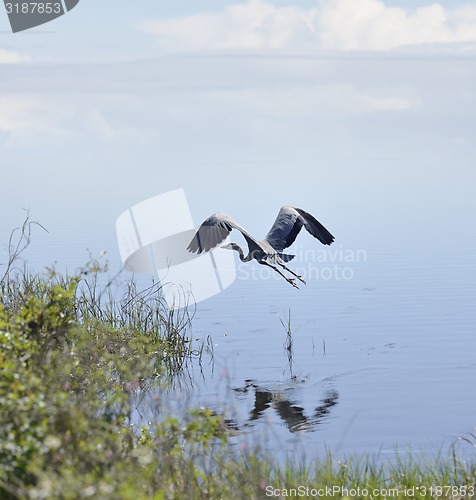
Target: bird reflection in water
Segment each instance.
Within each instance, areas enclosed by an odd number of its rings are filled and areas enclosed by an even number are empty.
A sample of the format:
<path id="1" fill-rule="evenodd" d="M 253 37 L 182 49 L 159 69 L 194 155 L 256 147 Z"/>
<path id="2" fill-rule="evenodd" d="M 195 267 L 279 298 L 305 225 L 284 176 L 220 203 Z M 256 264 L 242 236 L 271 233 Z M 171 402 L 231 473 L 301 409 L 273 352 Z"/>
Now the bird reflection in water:
<path id="1" fill-rule="evenodd" d="M 320 401 L 317 407 L 312 411 L 310 415 L 305 415 L 305 409 L 300 406 L 287 397 L 286 391 L 273 391 L 264 389 L 259 387 L 250 380 L 246 380 L 246 386 L 233 389 L 237 392 L 246 393 L 254 389 L 255 397 L 254 408 L 251 410 L 247 425 L 252 425 L 253 422 L 264 417 L 264 412 L 270 408 L 274 410 L 284 422 L 290 432 L 305 431 L 311 431 L 320 423 L 327 418 L 332 409 L 338 402 L 338 393 L 335 389 L 328 390 Z"/>

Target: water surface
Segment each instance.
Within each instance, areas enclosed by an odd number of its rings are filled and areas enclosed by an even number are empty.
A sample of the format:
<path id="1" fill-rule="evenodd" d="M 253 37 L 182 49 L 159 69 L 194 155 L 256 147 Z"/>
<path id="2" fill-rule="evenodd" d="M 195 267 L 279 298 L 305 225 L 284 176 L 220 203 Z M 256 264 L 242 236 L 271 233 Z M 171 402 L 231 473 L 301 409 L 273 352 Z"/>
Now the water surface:
<path id="1" fill-rule="evenodd" d="M 296 248 L 297 257 L 289 266 L 296 269 L 329 268 L 335 271 L 314 274 L 300 290 L 295 290 L 282 279 L 260 271 L 258 263 L 239 264 L 237 281 L 222 294 L 198 305 L 193 324 L 193 336 L 203 339 L 210 335 L 213 341 L 213 362 L 208 365 L 204 357 L 203 375 L 195 369 L 194 386 L 185 394 L 195 404 L 202 404 L 231 415 L 245 443 L 260 443 L 275 456 L 312 457 L 330 450 L 338 455 L 366 452 L 393 455 L 396 450 L 434 455 L 475 430 L 476 421 L 476 301 L 475 229 L 453 238 L 458 226 L 451 228 L 449 219 L 440 222 L 447 232 L 431 232 L 421 212 L 412 221 L 384 228 L 364 246 L 353 246 L 350 241 L 336 239 L 335 248 L 330 247 L 327 262 L 322 262 L 321 248 L 307 235 L 301 239 L 301 244 L 316 249 L 315 257 Z M 281 321 L 291 327 L 292 349 L 287 349 L 288 337 Z M 334 268 L 336 264 L 348 274 L 339 278 Z M 429 223 L 432 230 L 439 224 L 434 220 Z M 245 271 L 242 266 L 254 266 L 254 270 Z"/>

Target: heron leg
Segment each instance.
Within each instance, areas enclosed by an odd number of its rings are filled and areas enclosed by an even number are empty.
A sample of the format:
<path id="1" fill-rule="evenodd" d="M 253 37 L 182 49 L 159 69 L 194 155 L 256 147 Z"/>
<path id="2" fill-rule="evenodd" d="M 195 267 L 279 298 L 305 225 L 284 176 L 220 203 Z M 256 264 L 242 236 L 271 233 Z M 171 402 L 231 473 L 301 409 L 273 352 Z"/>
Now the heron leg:
<path id="1" fill-rule="evenodd" d="M 297 288 L 299 288 L 296 284 L 294 279 L 290 278 L 289 278 L 282 273 L 278 268 L 269 263 L 264 260 L 259 260 L 258 262 L 261 264 L 271 267 L 273 269 L 279 274 L 289 283 L 294 287 Z"/>
<path id="2" fill-rule="evenodd" d="M 303 283 L 306 284 L 305 280 L 299 275 L 295 273 L 290 269 L 286 267 L 283 263 L 279 262 L 279 260 L 277 260 L 277 263 L 284 269 L 293 275 L 297 278 Z"/>

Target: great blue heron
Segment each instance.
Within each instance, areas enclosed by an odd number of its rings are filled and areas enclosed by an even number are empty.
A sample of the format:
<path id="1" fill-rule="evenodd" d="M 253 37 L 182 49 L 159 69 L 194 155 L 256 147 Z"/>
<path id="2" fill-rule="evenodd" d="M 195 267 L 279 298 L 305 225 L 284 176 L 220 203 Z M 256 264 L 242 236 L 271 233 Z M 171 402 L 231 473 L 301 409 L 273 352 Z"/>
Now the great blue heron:
<path id="1" fill-rule="evenodd" d="M 262 265 L 269 266 L 277 272 L 293 286 L 298 288 L 294 278 L 289 278 L 277 268 L 276 264 L 290 273 L 305 284 L 304 279 L 283 264 L 289 261 L 295 257 L 281 252 L 292 244 L 303 226 L 309 233 L 325 245 L 330 245 L 334 240 L 334 236 L 319 222 L 313 216 L 301 209 L 288 206 L 282 206 L 274 223 L 264 240 L 258 241 L 226 214 L 220 213 L 212 215 L 203 222 L 187 248 L 188 251 L 199 254 L 210 250 L 225 240 L 233 229 L 239 230 L 247 241 L 249 252 L 245 257 L 240 245 L 232 242 L 221 247 L 238 251 L 241 261 L 246 262 L 256 259 Z"/>

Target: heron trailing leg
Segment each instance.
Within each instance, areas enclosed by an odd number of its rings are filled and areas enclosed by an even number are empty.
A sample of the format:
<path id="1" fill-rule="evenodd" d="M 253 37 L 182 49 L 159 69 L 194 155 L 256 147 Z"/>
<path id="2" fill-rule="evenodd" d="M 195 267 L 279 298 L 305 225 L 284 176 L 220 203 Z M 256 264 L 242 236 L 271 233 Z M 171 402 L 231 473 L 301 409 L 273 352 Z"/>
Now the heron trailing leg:
<path id="1" fill-rule="evenodd" d="M 276 262 L 284 269 L 293 275 L 297 278 L 303 283 L 306 284 L 305 280 L 300 276 L 295 273 L 290 269 L 288 268 L 282 263 L 278 261 Z"/>
<path id="2" fill-rule="evenodd" d="M 259 263 L 270 267 L 277 272 L 289 283 L 294 287 L 297 288 L 299 288 L 296 284 L 294 279 L 290 278 L 289 278 L 286 276 L 276 267 L 264 260 L 260 260 Z"/>

